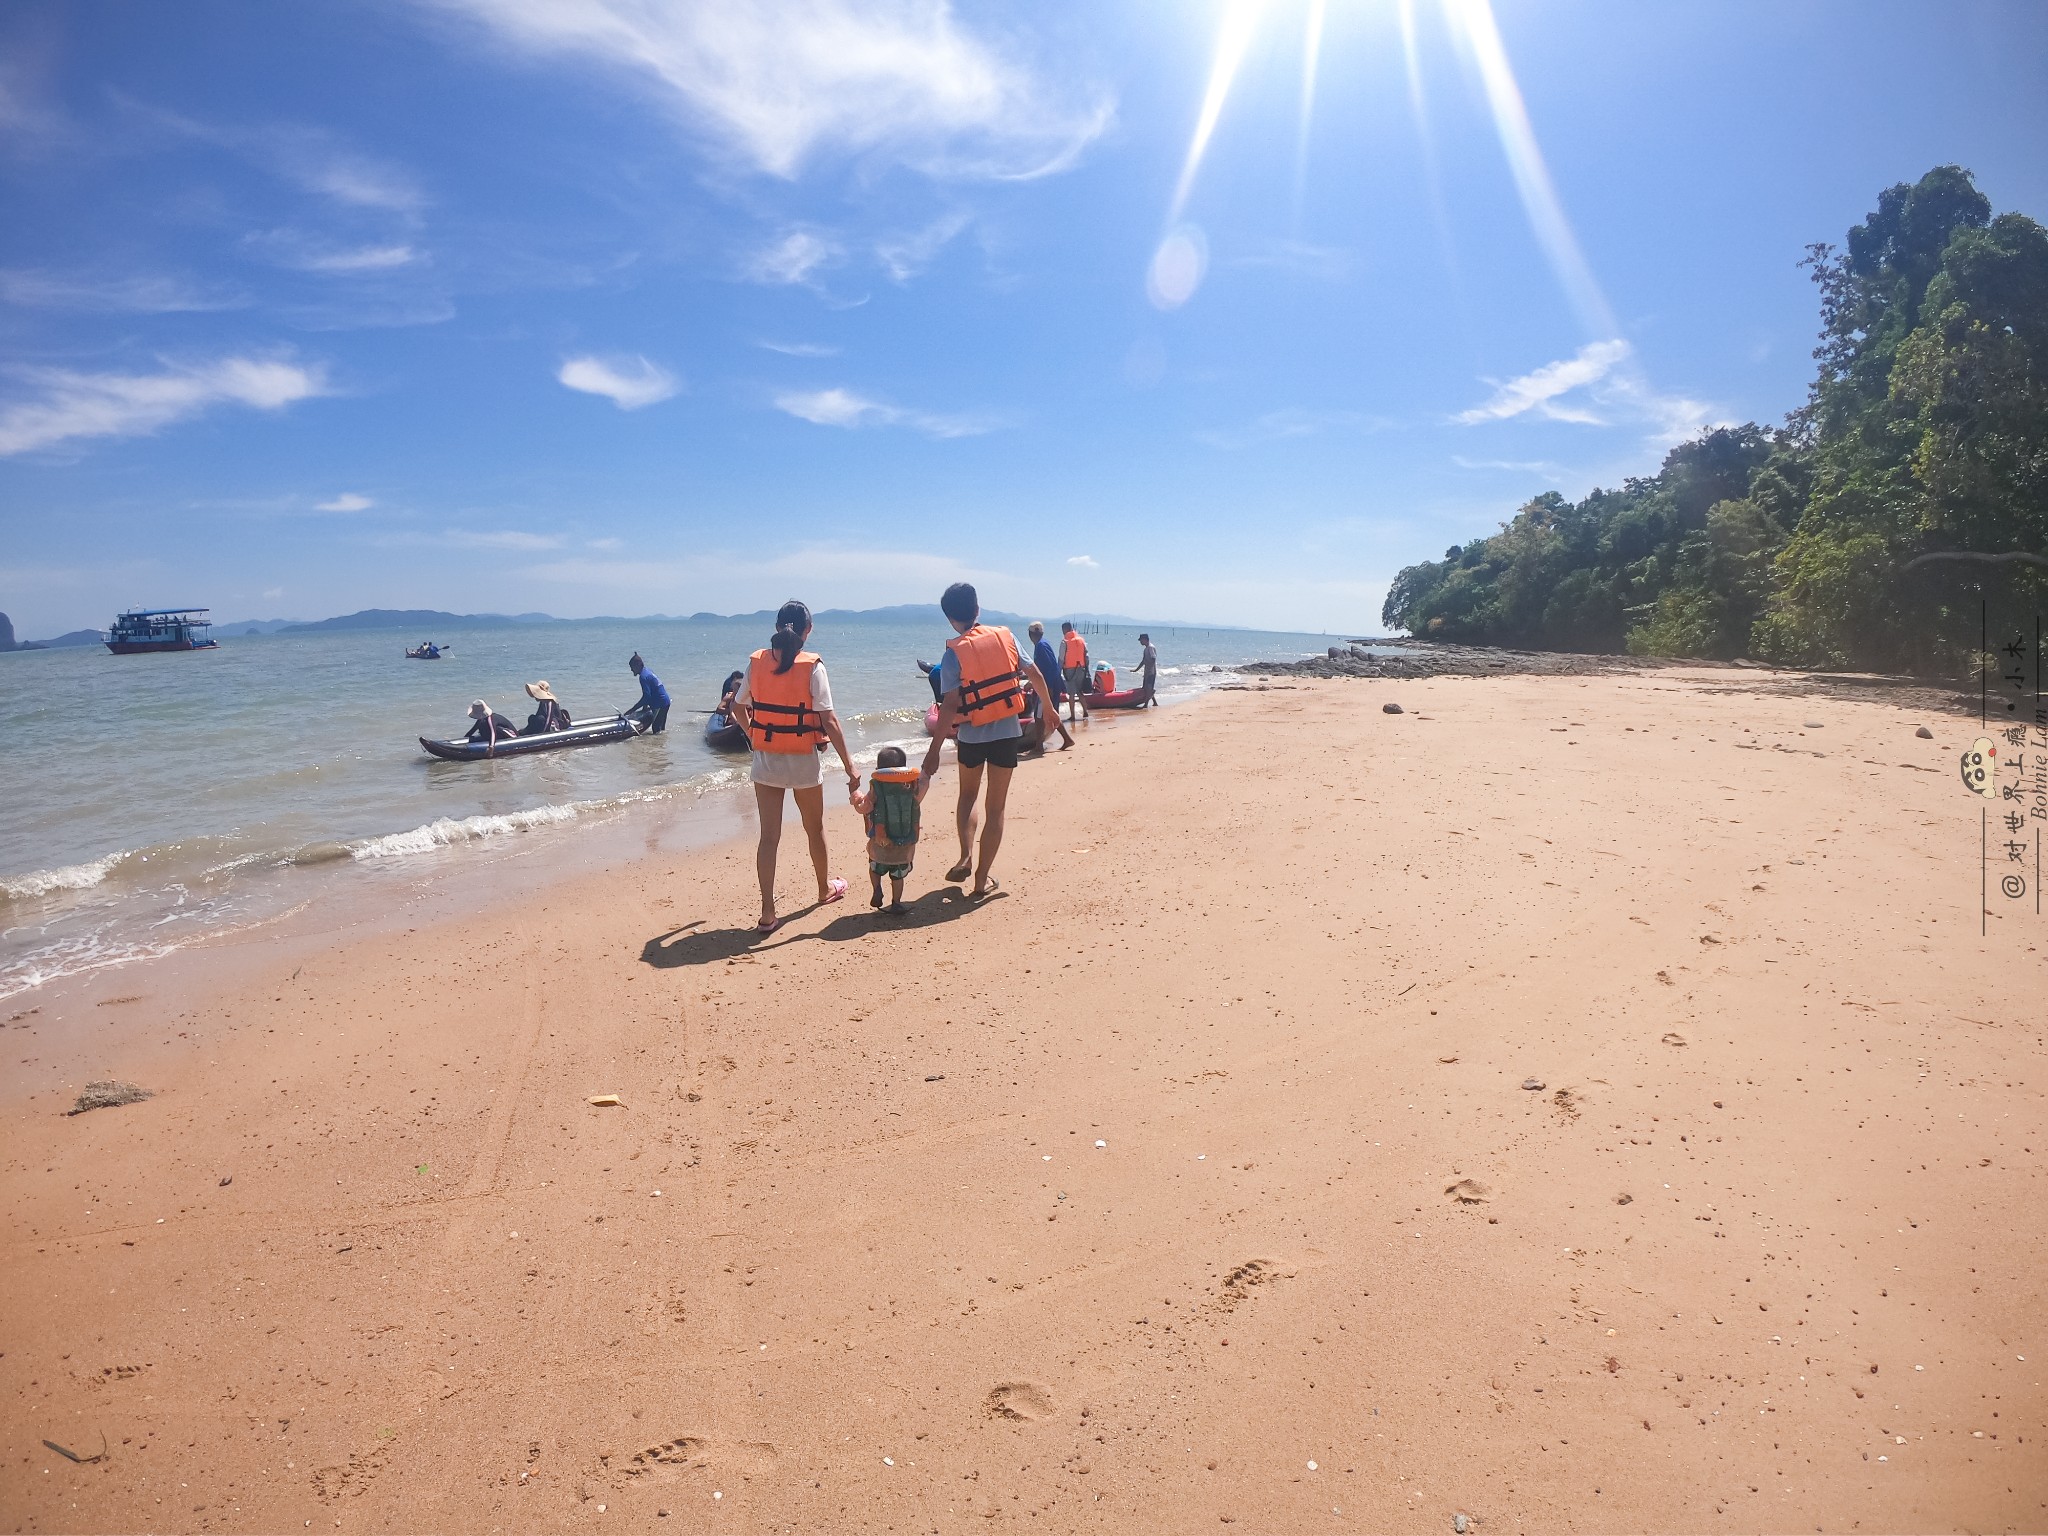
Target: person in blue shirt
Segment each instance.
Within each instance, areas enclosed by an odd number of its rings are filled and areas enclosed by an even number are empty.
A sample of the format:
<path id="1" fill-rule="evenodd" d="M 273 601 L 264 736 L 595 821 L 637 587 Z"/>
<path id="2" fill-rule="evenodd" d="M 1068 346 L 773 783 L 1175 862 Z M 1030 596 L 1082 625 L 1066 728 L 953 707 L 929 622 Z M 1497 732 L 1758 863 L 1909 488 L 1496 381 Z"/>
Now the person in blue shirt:
<path id="1" fill-rule="evenodd" d="M 640 682 L 641 696 L 640 701 L 626 712 L 627 718 L 642 718 L 648 721 L 650 735 L 664 731 L 671 701 L 669 693 L 656 675 L 646 667 L 640 655 L 636 651 L 629 660 L 629 668 Z"/>
<path id="2" fill-rule="evenodd" d="M 1046 637 L 1044 623 L 1034 621 L 1029 624 L 1027 632 L 1034 645 L 1033 661 L 1046 682 L 1048 691 L 1055 707 L 1055 723 L 1058 719 L 1057 710 L 1065 697 L 1064 675 L 1058 654 Z M 1067 739 L 1071 746 L 1071 735 Z"/>

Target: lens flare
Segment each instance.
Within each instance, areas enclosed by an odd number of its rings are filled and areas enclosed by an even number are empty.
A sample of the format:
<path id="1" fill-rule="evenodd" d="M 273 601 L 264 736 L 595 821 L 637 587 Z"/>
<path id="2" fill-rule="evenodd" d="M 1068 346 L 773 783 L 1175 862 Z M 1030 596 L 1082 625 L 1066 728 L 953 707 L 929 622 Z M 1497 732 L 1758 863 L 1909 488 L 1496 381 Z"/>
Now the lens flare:
<path id="1" fill-rule="evenodd" d="M 1310 0 L 1305 25 L 1303 64 L 1294 191 L 1295 220 L 1299 226 L 1305 194 L 1308 153 L 1318 75 L 1321 46 L 1326 16 L 1327 0 Z"/>
<path id="2" fill-rule="evenodd" d="M 1266 4 L 1266 0 L 1231 0 L 1224 16 L 1201 111 L 1171 203 L 1167 221 L 1169 227 L 1179 221 L 1222 110 Z"/>
<path id="3" fill-rule="evenodd" d="M 1185 304 L 1199 288 L 1206 271 L 1208 256 L 1206 236 L 1198 225 L 1184 223 L 1171 230 L 1158 246 L 1148 270 L 1146 286 L 1148 298 L 1161 311 L 1176 309 Z"/>
<path id="4" fill-rule="evenodd" d="M 1489 0 L 1444 0 L 1445 12 L 1478 68 L 1502 146 L 1531 226 L 1581 323 L 1597 336 L 1610 337 L 1619 333 L 1615 318 L 1579 246 L 1550 177 L 1494 19 Z"/>

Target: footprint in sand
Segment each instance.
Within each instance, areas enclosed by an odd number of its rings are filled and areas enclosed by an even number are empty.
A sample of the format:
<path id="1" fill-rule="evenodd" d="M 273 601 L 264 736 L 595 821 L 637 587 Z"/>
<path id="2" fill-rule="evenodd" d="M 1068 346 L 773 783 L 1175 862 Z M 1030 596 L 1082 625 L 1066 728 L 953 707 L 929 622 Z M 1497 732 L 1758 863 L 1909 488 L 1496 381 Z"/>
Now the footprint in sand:
<path id="1" fill-rule="evenodd" d="M 1053 1412 L 1053 1400 L 1045 1387 L 1029 1382 L 1003 1382 L 994 1387 L 985 1398 L 984 1409 L 989 1418 L 1019 1422 L 1034 1422 L 1045 1418 Z"/>
<path id="2" fill-rule="evenodd" d="M 709 1466 L 708 1442 L 700 1437 L 682 1436 L 669 1441 L 635 1452 L 624 1470 L 628 1478 L 639 1477 L 661 1469 L 677 1469 Z"/>
<path id="3" fill-rule="evenodd" d="M 1465 1178 L 1446 1186 L 1445 1194 L 1456 1203 L 1464 1205 L 1474 1205 L 1485 1202 L 1490 1196 L 1491 1191 L 1488 1187 L 1473 1179 Z"/>
<path id="4" fill-rule="evenodd" d="M 1253 1258 L 1237 1266 L 1225 1276 L 1222 1287 L 1221 1305 L 1225 1311 L 1232 1310 L 1248 1298 L 1253 1288 L 1270 1283 L 1283 1277 L 1276 1259 Z"/>

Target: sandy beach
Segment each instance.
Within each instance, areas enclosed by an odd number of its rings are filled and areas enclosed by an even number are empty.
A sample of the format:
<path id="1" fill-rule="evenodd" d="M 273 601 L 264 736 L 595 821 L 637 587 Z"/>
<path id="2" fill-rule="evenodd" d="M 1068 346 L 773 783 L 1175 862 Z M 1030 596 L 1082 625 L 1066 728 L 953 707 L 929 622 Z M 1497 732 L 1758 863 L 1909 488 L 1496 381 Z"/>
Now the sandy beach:
<path id="1" fill-rule="evenodd" d="M 0 1525 L 18 1530 L 1453 1531 L 1911 1531 L 2048 1529 L 2043 920 L 2001 903 L 1980 935 L 1977 807 L 1954 777 L 1975 720 L 1804 690 L 1787 675 L 1681 668 L 1630 676 L 1266 682 L 1142 718 L 1108 719 L 1019 773 L 996 899 L 972 906 L 938 883 L 950 856 L 951 765 L 934 788 L 907 920 L 869 913 L 855 817 L 832 806 L 832 851 L 856 896 L 754 937 L 751 839 L 640 860 L 476 913 L 259 964 L 152 1028 L 152 971 L 126 967 L 62 1013 L 0 1015 L 14 1065 L 4 1110 Z M 65 1117 L 88 1075 L 148 1085 L 149 1102 Z M 785 844 L 785 903 L 809 877 Z"/>

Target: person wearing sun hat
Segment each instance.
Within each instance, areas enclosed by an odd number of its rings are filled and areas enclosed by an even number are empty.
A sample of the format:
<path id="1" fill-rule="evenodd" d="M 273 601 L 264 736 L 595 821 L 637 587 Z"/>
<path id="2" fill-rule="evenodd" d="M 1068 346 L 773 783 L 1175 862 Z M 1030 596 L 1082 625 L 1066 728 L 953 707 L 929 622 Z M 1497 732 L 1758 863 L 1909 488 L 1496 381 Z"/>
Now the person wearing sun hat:
<path id="1" fill-rule="evenodd" d="M 494 711 L 483 699 L 477 699 L 469 707 L 468 713 L 474 722 L 467 734 L 468 741 L 481 741 L 494 746 L 497 739 L 514 739 L 520 734 L 510 719 Z"/>
<path id="2" fill-rule="evenodd" d="M 526 684 L 525 690 L 538 706 L 530 716 L 525 731 L 526 735 L 563 730 L 572 723 L 571 717 L 554 694 L 546 680 Z"/>

